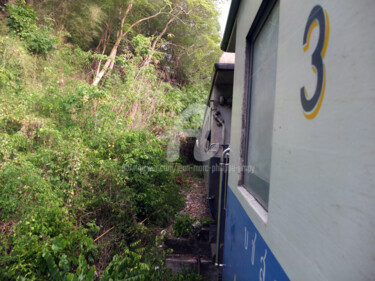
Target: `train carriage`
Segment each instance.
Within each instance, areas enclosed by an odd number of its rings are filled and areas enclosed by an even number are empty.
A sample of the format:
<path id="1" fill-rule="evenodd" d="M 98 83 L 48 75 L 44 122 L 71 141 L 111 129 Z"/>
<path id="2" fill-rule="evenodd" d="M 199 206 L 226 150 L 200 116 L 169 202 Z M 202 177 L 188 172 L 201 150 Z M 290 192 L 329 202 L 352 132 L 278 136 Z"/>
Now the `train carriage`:
<path id="1" fill-rule="evenodd" d="M 231 128 L 231 111 L 233 88 L 234 53 L 224 53 L 214 67 L 215 69 L 210 94 L 207 101 L 202 128 L 202 131 L 197 140 L 197 145 L 203 153 L 208 155 L 204 159 L 204 175 L 207 188 L 207 197 L 212 215 L 217 221 L 218 208 L 218 203 L 220 179 L 220 160 L 222 152 L 229 147 Z"/>
<path id="2" fill-rule="evenodd" d="M 307 0 L 291 1 L 232 0 L 222 46 L 223 51 L 235 53 L 233 84 L 233 100 L 231 104 L 230 149 L 230 161 L 227 167 L 228 177 L 228 186 L 222 183 L 217 185 L 223 192 L 224 200 L 219 200 L 217 210 L 225 209 L 225 228 L 222 232 L 223 254 L 218 256 L 217 265 L 223 268 L 222 279 L 226 281 L 257 280 L 261 281 L 300 280 L 375 280 L 375 46 L 375 0 L 350 1 L 346 0 L 315 1 Z M 201 132 L 207 135 L 210 125 Z"/>

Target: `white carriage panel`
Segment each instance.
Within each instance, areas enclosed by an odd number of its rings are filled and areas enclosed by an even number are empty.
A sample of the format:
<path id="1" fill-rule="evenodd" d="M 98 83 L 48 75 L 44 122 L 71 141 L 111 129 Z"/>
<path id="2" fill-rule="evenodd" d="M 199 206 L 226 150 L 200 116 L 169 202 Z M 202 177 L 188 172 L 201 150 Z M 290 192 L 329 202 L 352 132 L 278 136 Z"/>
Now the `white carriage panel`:
<path id="1" fill-rule="evenodd" d="M 292 280 L 371 280 L 375 274 L 375 171 L 375 50 L 374 21 L 375 1 L 284 1 L 280 2 L 280 20 L 278 62 L 269 209 L 266 225 L 240 190 L 233 188 L 246 211 Z M 303 52 L 302 40 L 306 22 L 310 12 L 315 4 L 320 4 L 329 14 L 330 30 L 328 46 L 324 61 L 326 68 L 326 86 L 324 98 L 318 115 L 312 120 L 307 120 L 303 115 L 300 97 L 300 88 L 304 85 L 312 96 L 316 83 L 316 77 L 311 68 L 311 54 L 316 45 L 318 36 L 316 27 L 311 37 L 311 43 L 308 52 Z M 231 164 L 239 165 L 242 118 L 241 113 L 244 89 L 246 37 L 260 1 L 242 1 L 237 18 L 236 60 L 231 147 Z M 231 174 L 229 180 L 231 188 L 237 186 L 239 176 Z"/>
<path id="2" fill-rule="evenodd" d="M 375 37 L 371 35 L 375 26 L 373 15 L 375 11 L 375 3 L 371 1 L 325 1 L 321 3 L 283 1 L 283 11 L 280 17 L 279 57 L 274 134 L 273 159 L 271 177 L 269 223 L 272 229 L 294 246 L 294 250 L 309 258 L 309 265 L 291 270 L 291 274 L 298 276 L 305 276 L 304 269 L 308 266 L 317 268 L 327 280 L 371 280 L 375 274 L 375 236 L 373 231 L 375 227 L 375 127 L 372 122 L 375 118 L 375 55 L 374 51 Z M 301 86 L 305 85 L 312 94 L 316 84 L 315 74 L 311 71 L 311 52 L 302 52 L 302 41 L 304 29 L 304 22 L 315 4 L 321 4 L 329 15 L 330 31 L 328 46 L 324 61 L 326 68 L 326 86 L 324 98 L 318 115 L 312 120 L 308 120 L 303 116 L 299 93 Z M 318 36 L 316 27 L 311 38 L 310 50 L 314 50 Z M 293 261 L 293 256 L 286 257 L 288 268 Z M 280 248 L 280 253 L 288 253 L 288 249 Z"/>

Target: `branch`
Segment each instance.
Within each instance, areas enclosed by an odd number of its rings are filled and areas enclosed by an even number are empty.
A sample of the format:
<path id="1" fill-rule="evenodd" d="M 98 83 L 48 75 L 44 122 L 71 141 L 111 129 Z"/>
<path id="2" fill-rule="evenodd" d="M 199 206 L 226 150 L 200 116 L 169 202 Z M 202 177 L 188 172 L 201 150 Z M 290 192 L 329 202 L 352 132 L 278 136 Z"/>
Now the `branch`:
<path id="1" fill-rule="evenodd" d="M 191 56 L 194 52 L 194 45 L 189 46 L 193 49 L 191 53 L 190 53 L 188 48 L 184 47 L 184 46 L 169 42 L 168 41 L 168 45 L 170 45 L 180 48 L 184 50 L 188 56 Z"/>
<path id="2" fill-rule="evenodd" d="M 173 14 L 174 11 L 178 9 L 170 9 L 172 10 L 168 13 L 172 15 L 172 16 L 167 23 L 162 31 L 153 42 L 150 55 L 148 56 L 145 62 L 145 65 L 147 65 L 150 63 L 151 59 L 155 52 L 156 46 L 158 42 L 166 32 L 167 31 L 169 26 L 177 19 L 179 19 L 178 15 L 179 15 L 185 12 L 183 11 L 185 10 L 181 9 L 175 14 Z"/>
<path id="3" fill-rule="evenodd" d="M 126 19 L 127 17 L 127 16 L 132 8 L 134 0 L 131 0 L 130 4 L 128 6 L 123 18 L 122 17 L 121 23 L 120 36 L 121 38 L 123 34 L 123 30 L 122 30 Z"/>
<path id="4" fill-rule="evenodd" d="M 144 18 L 143 18 L 137 21 L 130 26 L 125 33 L 122 34 L 122 37 L 124 37 L 129 33 L 132 28 L 142 22 L 156 17 L 160 15 L 161 14 L 170 14 L 166 12 L 163 12 L 163 11 L 166 7 L 165 5 L 163 8 L 159 10 L 160 11 L 155 14 Z"/>
<path id="5" fill-rule="evenodd" d="M 97 241 L 108 233 L 116 227 L 114 226 L 112 227 L 106 231 L 101 235 L 94 240 L 95 243 Z"/>

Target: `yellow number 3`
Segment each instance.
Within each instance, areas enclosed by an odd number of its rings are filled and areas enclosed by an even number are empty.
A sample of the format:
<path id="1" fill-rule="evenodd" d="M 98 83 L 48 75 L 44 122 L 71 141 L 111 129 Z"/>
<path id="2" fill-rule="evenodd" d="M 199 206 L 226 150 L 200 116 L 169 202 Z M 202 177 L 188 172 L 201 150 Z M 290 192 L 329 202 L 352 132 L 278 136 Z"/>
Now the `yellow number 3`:
<path id="1" fill-rule="evenodd" d="M 307 21 L 303 38 L 303 49 L 305 53 L 309 49 L 310 39 L 312 31 L 315 27 L 319 26 L 319 38 L 317 46 L 312 55 L 312 68 L 317 77 L 317 83 L 315 93 L 310 99 L 304 86 L 302 87 L 300 92 L 302 107 L 304 112 L 303 113 L 306 118 L 310 120 L 315 118 L 319 111 L 324 97 L 326 82 L 326 69 L 323 60 L 327 49 L 329 34 L 329 20 L 327 12 L 319 5 L 317 5 L 312 10 Z"/>

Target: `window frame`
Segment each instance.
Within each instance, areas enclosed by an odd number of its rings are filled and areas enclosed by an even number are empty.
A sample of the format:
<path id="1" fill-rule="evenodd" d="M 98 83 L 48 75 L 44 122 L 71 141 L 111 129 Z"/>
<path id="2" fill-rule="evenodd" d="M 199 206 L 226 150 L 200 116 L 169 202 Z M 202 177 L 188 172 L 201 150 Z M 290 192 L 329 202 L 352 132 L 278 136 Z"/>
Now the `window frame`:
<path id="1" fill-rule="evenodd" d="M 252 87 L 253 81 L 253 68 L 254 46 L 255 42 L 258 37 L 275 6 L 279 0 L 267 0 L 262 2 L 257 14 L 249 31 L 246 37 L 246 49 L 244 89 L 243 109 L 242 128 L 242 137 L 241 154 L 242 158 L 241 160 L 243 167 L 248 167 L 249 160 L 248 157 L 251 120 L 251 98 L 253 94 Z M 244 168 L 240 176 L 239 184 L 247 190 L 267 212 L 268 210 L 270 183 L 251 173 Z M 262 186 L 259 188 L 254 188 L 262 190 L 265 195 L 261 196 L 252 188 L 245 184 L 245 176 L 253 180 L 253 186 Z M 266 201 L 262 199 L 266 196 Z M 280 10 L 279 12 L 279 21 L 280 19 Z"/>

